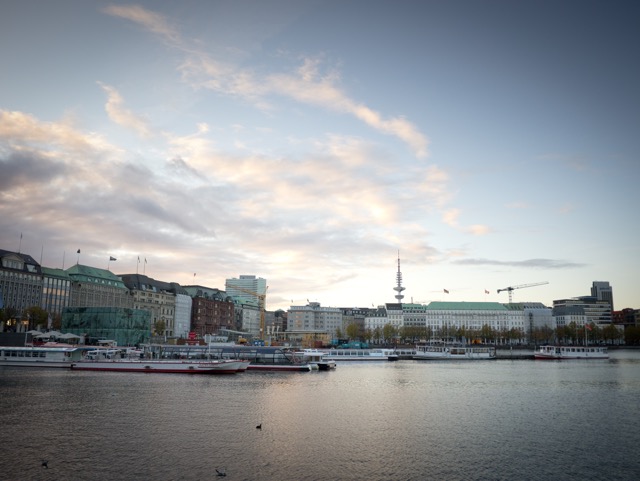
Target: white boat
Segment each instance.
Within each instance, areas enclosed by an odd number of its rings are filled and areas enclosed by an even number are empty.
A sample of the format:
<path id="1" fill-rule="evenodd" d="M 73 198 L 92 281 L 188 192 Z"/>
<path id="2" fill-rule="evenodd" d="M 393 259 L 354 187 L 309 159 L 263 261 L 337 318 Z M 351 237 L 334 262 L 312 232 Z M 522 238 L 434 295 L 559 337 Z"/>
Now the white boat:
<path id="1" fill-rule="evenodd" d="M 322 359 L 336 361 L 394 361 L 400 359 L 394 349 L 377 348 L 365 349 L 337 349 L 323 350 L 324 355 Z"/>
<path id="2" fill-rule="evenodd" d="M 113 359 L 115 360 L 82 360 L 71 364 L 71 369 L 80 371 L 123 372 L 166 373 L 205 374 L 234 374 L 240 372 L 246 371 L 250 361 L 236 360 L 215 360 L 211 361 L 167 360 Z"/>
<path id="3" fill-rule="evenodd" d="M 0 347 L 0 366 L 38 367 L 65 368 L 70 368 L 73 362 L 81 360 L 83 355 L 84 349 L 75 347 L 32 347 L 28 346 L 22 347 L 6 347 Z"/>
<path id="4" fill-rule="evenodd" d="M 593 346 L 586 347 L 582 346 L 562 346 L 546 345 L 540 347 L 534 354 L 534 359 L 545 360 L 580 359 L 608 359 L 609 356 L 607 347 Z"/>
<path id="5" fill-rule="evenodd" d="M 325 353 L 316 349 L 305 349 L 298 353 L 303 359 L 303 360 L 311 365 L 312 370 L 316 370 L 325 371 L 336 369 L 336 364 L 334 360 L 325 359 Z"/>
<path id="6" fill-rule="evenodd" d="M 204 359 L 211 360 L 240 360 L 249 362 L 247 370 L 252 371 L 309 372 L 313 367 L 294 351 L 280 347 L 272 346 L 250 346 L 230 344 L 218 345 L 212 344 L 208 346 L 151 345 L 146 347 L 146 352 L 152 354 L 154 359 L 177 359 L 182 358 L 192 360 Z"/>
<path id="7" fill-rule="evenodd" d="M 489 346 L 468 345 L 460 344 L 449 344 L 442 342 L 434 342 L 430 343 L 417 345 L 413 357 L 416 360 L 491 360 L 496 358 L 496 354 L 495 347 Z"/>

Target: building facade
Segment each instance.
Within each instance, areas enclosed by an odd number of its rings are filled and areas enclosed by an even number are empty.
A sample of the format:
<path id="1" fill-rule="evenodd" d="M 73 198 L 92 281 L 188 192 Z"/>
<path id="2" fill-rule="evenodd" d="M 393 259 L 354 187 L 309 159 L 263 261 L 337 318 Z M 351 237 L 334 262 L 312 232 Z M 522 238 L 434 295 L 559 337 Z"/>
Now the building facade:
<path id="1" fill-rule="evenodd" d="M 574 306 L 581 307 L 585 313 L 587 323 L 593 323 L 597 325 L 604 325 L 611 324 L 612 320 L 612 311 L 609 301 L 603 300 L 599 300 L 594 296 L 581 296 L 575 298 L 555 300 L 553 302 L 554 310 L 559 307 L 566 306 L 564 307 Z"/>
<path id="2" fill-rule="evenodd" d="M 192 298 L 187 293 L 177 293 L 175 300 L 174 332 L 174 337 L 179 338 L 187 338 L 191 329 Z"/>
<path id="3" fill-rule="evenodd" d="M 218 334 L 221 329 L 236 330 L 235 313 L 235 308 L 233 299 L 226 294 L 226 292 L 218 289 L 195 285 L 190 286 L 184 286 L 185 292 L 192 298 L 191 319 L 191 330 L 200 336 Z"/>
<path id="4" fill-rule="evenodd" d="M 56 316 L 61 316 L 64 309 L 70 305 L 71 299 L 71 290 L 72 280 L 65 270 L 42 267 L 43 281 L 42 302 L 40 306 L 51 315 Z"/>
<path id="5" fill-rule="evenodd" d="M 9 328 L 13 329 L 17 327 L 16 323 L 21 323 L 24 310 L 33 307 L 41 307 L 43 287 L 41 266 L 29 255 L 4 250 L 0 250 L 0 298 L 5 309 L 13 309 L 15 313 L 10 322 Z"/>
<path id="6" fill-rule="evenodd" d="M 175 331 L 176 315 L 176 296 L 179 291 L 186 295 L 186 292 L 177 283 L 168 283 L 156 280 L 145 275 L 137 274 L 125 274 L 120 277 L 133 296 L 134 302 L 134 308 L 147 310 L 151 312 L 150 330 L 158 335 L 169 337 L 176 337 Z"/>
<path id="7" fill-rule="evenodd" d="M 253 304 L 259 307 L 260 303 L 260 299 L 265 299 L 267 290 L 267 283 L 266 279 L 258 278 L 254 275 L 240 275 L 239 278 L 234 278 L 226 279 L 225 284 L 225 290 L 228 296 L 239 300 L 243 304 Z"/>
<path id="8" fill-rule="evenodd" d="M 66 332 L 81 336 L 85 343 L 92 343 L 98 340 L 113 340 L 120 346 L 134 346 L 149 342 L 150 334 L 148 327 L 150 325 L 151 313 L 146 310 L 126 308 L 104 307 L 71 307 L 64 310 L 62 317 L 62 329 Z"/>
<path id="9" fill-rule="evenodd" d="M 114 307 L 119 308 L 132 309 L 134 305 L 134 300 L 128 289 L 120 278 L 107 270 L 77 264 L 65 270 L 72 280 L 71 287 L 71 298 L 70 307 Z"/>
<path id="10" fill-rule="evenodd" d="M 327 307 L 323 307 L 317 302 L 310 302 L 305 306 L 291 306 L 288 312 L 288 326 L 289 330 L 300 332 L 326 333 L 330 337 L 335 337 L 336 333 L 343 328 L 342 310 L 338 308 Z"/>
<path id="11" fill-rule="evenodd" d="M 591 296 L 596 298 L 599 301 L 604 301 L 608 302 L 612 311 L 614 310 L 613 294 L 612 287 L 608 281 L 593 281 L 591 289 Z"/>

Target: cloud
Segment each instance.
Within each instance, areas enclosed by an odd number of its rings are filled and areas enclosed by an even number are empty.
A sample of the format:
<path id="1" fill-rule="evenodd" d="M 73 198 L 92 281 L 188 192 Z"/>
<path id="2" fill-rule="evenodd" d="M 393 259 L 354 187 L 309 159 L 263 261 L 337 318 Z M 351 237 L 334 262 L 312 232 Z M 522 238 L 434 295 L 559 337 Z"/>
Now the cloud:
<path id="1" fill-rule="evenodd" d="M 476 224 L 468 227 L 466 229 L 467 232 L 475 236 L 481 236 L 490 233 L 491 230 L 488 226 L 484 225 Z"/>
<path id="2" fill-rule="evenodd" d="M 104 10 L 108 14 L 129 20 L 160 36 L 163 40 L 185 52 L 185 59 L 179 68 L 183 73 L 183 78 L 199 88 L 205 88 L 231 95 L 239 96 L 254 102 L 261 108 L 268 108 L 270 102 L 264 97 L 275 94 L 293 99 L 304 104 L 314 105 L 326 109 L 350 114 L 378 132 L 396 137 L 409 145 L 417 157 L 422 159 L 427 157 L 428 140 L 413 123 L 402 117 L 385 118 L 382 114 L 363 104 L 353 100 L 335 84 L 339 76 L 334 70 L 323 76 L 319 72 L 320 61 L 316 58 L 306 58 L 294 73 L 279 73 L 262 75 L 247 69 L 242 69 L 214 60 L 204 51 L 186 46 L 175 28 L 162 16 L 139 6 L 110 6 Z"/>
<path id="3" fill-rule="evenodd" d="M 536 259 L 530 259 L 518 261 L 504 261 L 479 258 L 468 258 L 452 261 L 452 264 L 472 266 L 500 266 L 520 268 L 558 269 L 575 268 L 581 268 L 586 266 L 588 264 L 577 263 L 563 260 L 547 259 L 540 258 Z"/>
<path id="4" fill-rule="evenodd" d="M 442 213 L 442 219 L 444 223 L 454 228 L 467 233 L 471 234 L 475 236 L 480 236 L 485 235 L 491 232 L 491 228 L 485 225 L 476 224 L 464 227 L 460 227 L 458 220 L 461 213 L 460 209 L 456 208 L 449 208 Z"/>
<path id="5" fill-rule="evenodd" d="M 169 23 L 164 16 L 148 10 L 138 5 L 111 5 L 104 8 L 104 12 L 110 15 L 128 20 L 138 24 L 161 37 L 171 44 L 180 44 L 181 40 L 178 31 L 172 26 Z"/>
<path id="6" fill-rule="evenodd" d="M 105 109 L 110 119 L 116 123 L 128 129 L 132 129 L 142 137 L 147 138 L 151 136 L 152 132 L 145 120 L 124 107 L 124 101 L 118 91 L 112 87 L 99 82 L 98 83 L 108 95 L 108 97 Z"/>
<path id="7" fill-rule="evenodd" d="M 27 149 L 10 152 L 6 156 L 0 151 L 0 191 L 4 193 L 11 192 L 17 185 L 22 189 L 28 189 L 35 185 L 63 175 L 68 172 L 68 168 L 63 164 L 51 159 L 39 152 L 31 151 Z M 4 196 L 0 193 L 0 198 Z"/>
<path id="8" fill-rule="evenodd" d="M 331 110 L 347 113 L 352 115 L 379 132 L 397 137 L 408 144 L 418 158 L 426 158 L 428 153 L 427 149 L 428 143 L 426 136 L 419 131 L 415 125 L 402 117 L 385 118 L 378 112 L 363 104 L 357 103 L 351 99 L 334 84 L 334 76 L 319 78 L 315 68 L 313 69 L 307 68 L 311 60 L 307 59 L 296 75 L 286 74 L 277 74 L 271 75 L 267 78 L 270 91 L 293 98 L 301 102 L 318 106 Z"/>

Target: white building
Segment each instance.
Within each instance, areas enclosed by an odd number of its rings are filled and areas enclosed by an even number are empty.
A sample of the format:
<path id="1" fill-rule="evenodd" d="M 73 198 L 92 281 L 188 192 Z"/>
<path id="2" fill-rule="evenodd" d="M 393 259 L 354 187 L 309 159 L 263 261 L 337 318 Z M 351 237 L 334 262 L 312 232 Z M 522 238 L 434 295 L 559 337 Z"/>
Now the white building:
<path id="1" fill-rule="evenodd" d="M 327 307 L 323 307 L 317 302 L 310 302 L 305 306 L 290 306 L 288 313 L 288 330 L 293 331 L 300 332 L 304 331 L 309 332 L 325 332 L 331 337 L 335 337 L 337 331 L 343 329 L 342 314 L 342 310 L 338 308 Z"/>

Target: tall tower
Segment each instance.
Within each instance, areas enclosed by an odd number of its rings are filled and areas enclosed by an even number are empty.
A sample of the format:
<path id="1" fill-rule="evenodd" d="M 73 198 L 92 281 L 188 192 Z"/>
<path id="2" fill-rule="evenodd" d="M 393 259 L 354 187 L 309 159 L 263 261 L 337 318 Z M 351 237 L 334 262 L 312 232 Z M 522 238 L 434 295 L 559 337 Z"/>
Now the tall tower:
<path id="1" fill-rule="evenodd" d="M 398 268 L 396 277 L 397 283 L 396 287 L 392 288 L 398 293 L 395 295 L 395 299 L 396 297 L 398 303 L 402 303 L 402 299 L 404 298 L 404 295 L 402 295 L 402 291 L 406 290 L 404 289 L 406 288 L 402 286 L 402 274 L 400 268 L 400 263 L 399 250 L 398 253 L 398 261 L 397 259 Z"/>
<path id="2" fill-rule="evenodd" d="M 601 301 L 608 301 L 611 307 L 612 312 L 614 310 L 613 299 L 613 295 L 612 288 L 608 281 L 593 281 L 591 291 L 591 296 L 595 297 Z"/>

